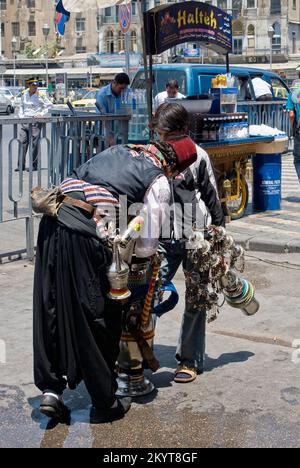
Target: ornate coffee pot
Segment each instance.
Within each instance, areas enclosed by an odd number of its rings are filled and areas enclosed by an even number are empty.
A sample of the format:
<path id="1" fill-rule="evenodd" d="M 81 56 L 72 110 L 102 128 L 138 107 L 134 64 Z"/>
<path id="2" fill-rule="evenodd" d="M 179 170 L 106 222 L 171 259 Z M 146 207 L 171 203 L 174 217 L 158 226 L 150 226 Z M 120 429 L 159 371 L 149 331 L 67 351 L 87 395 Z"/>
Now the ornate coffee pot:
<path id="1" fill-rule="evenodd" d="M 108 294 L 108 297 L 113 300 L 121 301 L 130 297 L 131 293 L 128 287 L 129 269 L 128 265 L 121 259 L 119 248 L 120 241 L 120 237 L 116 236 L 113 243 L 113 254 L 112 263 L 108 269 L 107 274 L 110 285 L 110 290 Z"/>

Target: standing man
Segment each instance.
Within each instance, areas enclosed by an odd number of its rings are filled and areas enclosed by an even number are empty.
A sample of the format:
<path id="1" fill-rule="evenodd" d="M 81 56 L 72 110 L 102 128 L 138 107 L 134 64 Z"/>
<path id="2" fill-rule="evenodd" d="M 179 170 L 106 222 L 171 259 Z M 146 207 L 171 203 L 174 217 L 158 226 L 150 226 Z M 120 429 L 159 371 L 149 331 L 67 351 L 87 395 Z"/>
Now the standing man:
<path id="1" fill-rule="evenodd" d="M 125 73 L 118 73 L 115 77 L 112 83 L 106 86 L 101 88 L 98 92 L 96 96 L 96 106 L 100 114 L 116 114 L 118 109 L 121 104 L 121 98 L 122 92 L 126 90 L 130 82 L 129 76 Z M 108 143 L 109 146 L 113 146 L 116 142 L 115 137 L 116 130 L 114 122 L 107 122 L 105 126 L 105 132 Z"/>
<path id="2" fill-rule="evenodd" d="M 295 167 L 298 177 L 300 183 L 300 88 L 299 88 L 289 95 L 286 107 L 286 109 L 289 113 L 290 123 L 293 130 L 294 140 L 294 163 Z"/>
<path id="3" fill-rule="evenodd" d="M 29 87 L 21 98 L 21 103 L 19 111 L 19 118 L 40 118 L 45 116 L 52 105 L 49 99 L 45 96 L 41 96 L 38 92 L 38 81 L 34 78 L 30 78 L 27 83 Z M 25 170 L 26 156 L 29 144 L 29 134 L 30 124 L 22 124 L 19 138 L 22 148 L 21 159 L 18 163 L 18 167 L 14 171 Z M 33 170 L 36 171 L 38 167 L 39 142 L 42 125 L 41 123 L 32 123 L 32 154 Z"/>
<path id="4" fill-rule="evenodd" d="M 185 98 L 185 96 L 179 92 L 179 84 L 177 80 L 175 79 L 170 79 L 166 84 L 166 91 L 157 94 L 154 99 L 154 110 L 156 111 L 160 105 L 164 103 L 167 99 L 181 99 Z"/>
<path id="5" fill-rule="evenodd" d="M 159 249 L 162 258 L 161 271 L 162 279 L 165 284 L 169 283 L 174 277 L 181 264 L 185 273 L 186 293 L 189 289 L 190 281 L 195 268 L 188 258 L 188 250 L 187 241 L 192 233 L 191 229 L 193 225 L 202 230 L 209 224 L 207 219 L 209 214 L 213 225 L 219 226 L 224 225 L 224 214 L 218 196 L 216 184 L 209 156 L 203 149 L 196 145 L 197 155 L 197 160 L 171 182 L 172 186 L 171 190 L 174 206 L 173 240 L 162 240 Z M 178 364 L 174 377 L 174 381 L 180 383 L 188 383 L 196 379 L 197 375 L 204 372 L 206 320 L 206 311 L 200 303 L 196 309 L 189 301 L 188 295 L 186 295 L 185 309 L 183 314 L 179 338 L 175 356 Z M 166 142 L 178 139 L 187 133 L 188 114 L 179 104 L 164 103 L 159 107 L 153 120 L 153 126 L 161 141 Z M 177 206 L 182 208 L 181 212 L 177 213 Z"/>

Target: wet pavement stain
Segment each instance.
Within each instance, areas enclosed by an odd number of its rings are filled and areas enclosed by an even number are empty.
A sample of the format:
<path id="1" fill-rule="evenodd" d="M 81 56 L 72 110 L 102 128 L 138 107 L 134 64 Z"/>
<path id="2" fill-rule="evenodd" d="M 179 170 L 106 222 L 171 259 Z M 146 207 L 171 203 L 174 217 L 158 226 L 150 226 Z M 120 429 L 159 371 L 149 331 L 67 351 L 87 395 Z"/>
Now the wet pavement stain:
<path id="1" fill-rule="evenodd" d="M 281 399 L 288 403 L 289 405 L 293 406 L 297 406 L 299 405 L 300 393 L 300 389 L 296 387 L 288 387 L 290 388 L 286 388 L 281 391 Z"/>
<path id="2" fill-rule="evenodd" d="M 123 419 L 107 424 L 89 425 L 89 416 L 90 402 L 84 386 L 80 386 L 75 392 L 66 391 L 66 402 L 71 409 L 71 420 L 66 424 L 58 423 L 40 414 L 38 408 L 40 397 L 31 398 L 27 401 L 24 392 L 18 387 L 1 385 L 0 390 L 0 403 L 1 407 L 0 420 L 1 434 L 0 447 L 30 447 L 53 448 L 73 447 L 130 448 L 138 447 L 151 448 L 174 448 L 181 447 L 190 448 L 213 447 L 246 447 L 257 446 L 261 447 L 282 446 L 294 447 L 299 446 L 299 433 L 298 424 L 293 425 L 278 421 L 273 416 L 266 414 L 261 410 L 254 413 L 240 407 L 233 413 L 227 412 L 225 407 L 219 402 L 217 393 L 209 402 L 201 401 L 201 393 L 198 400 L 188 398 L 190 393 L 179 390 L 171 396 L 166 393 L 155 392 L 134 402 L 131 409 Z M 283 389 L 283 396 L 291 403 L 300 396 L 300 390 L 295 387 Z"/>
<path id="3" fill-rule="evenodd" d="M 36 426 L 31 418 L 31 411 L 24 393 L 18 386 L 0 385 L 0 447 L 38 447 L 42 434 L 42 433 L 36 430 Z"/>

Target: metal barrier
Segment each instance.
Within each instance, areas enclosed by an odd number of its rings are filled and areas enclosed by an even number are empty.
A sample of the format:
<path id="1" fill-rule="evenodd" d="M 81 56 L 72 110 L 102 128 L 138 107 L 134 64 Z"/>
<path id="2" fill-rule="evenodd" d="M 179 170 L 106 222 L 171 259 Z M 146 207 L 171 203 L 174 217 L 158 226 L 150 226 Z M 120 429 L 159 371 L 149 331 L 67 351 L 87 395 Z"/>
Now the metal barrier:
<path id="1" fill-rule="evenodd" d="M 19 220 L 24 220 L 26 228 L 26 248 L 15 250 L 9 247 L 9 251 L 2 252 L 3 245 L 7 244 L 7 237 L 12 232 L 9 228 L 1 241 L 0 264 L 6 257 L 10 258 L 24 254 L 31 261 L 34 257 L 34 219 L 38 217 L 32 212 L 30 192 L 34 186 L 40 186 L 49 187 L 57 185 L 77 167 L 101 151 L 108 147 L 107 138 L 103 129 L 108 122 L 115 122 L 117 130 L 115 137 L 118 142 L 124 144 L 128 142 L 128 124 L 131 116 L 125 115 L 111 115 L 103 116 L 99 114 L 83 113 L 75 116 L 65 115 L 35 119 L 20 119 L 16 118 L 10 119 L 0 119 L 0 227 Z M 15 172 L 22 157 L 22 147 L 19 137 L 19 125 L 28 125 L 29 141 L 27 160 L 29 164 L 27 170 L 23 171 L 20 164 L 20 172 Z M 39 143 L 38 168 L 35 172 L 33 169 L 33 147 L 32 128 L 34 123 L 39 123 L 41 127 L 41 137 Z"/>
<path id="2" fill-rule="evenodd" d="M 250 102 L 248 101 L 238 102 L 238 111 L 242 112 L 246 112 L 248 115 L 248 120 L 250 125 L 259 125 L 264 124 L 271 127 L 276 128 L 283 131 L 288 135 L 289 139 L 289 149 L 292 149 L 293 141 L 293 130 L 290 125 L 289 114 L 286 110 L 286 101 L 282 100 L 283 101 L 270 101 Z"/>

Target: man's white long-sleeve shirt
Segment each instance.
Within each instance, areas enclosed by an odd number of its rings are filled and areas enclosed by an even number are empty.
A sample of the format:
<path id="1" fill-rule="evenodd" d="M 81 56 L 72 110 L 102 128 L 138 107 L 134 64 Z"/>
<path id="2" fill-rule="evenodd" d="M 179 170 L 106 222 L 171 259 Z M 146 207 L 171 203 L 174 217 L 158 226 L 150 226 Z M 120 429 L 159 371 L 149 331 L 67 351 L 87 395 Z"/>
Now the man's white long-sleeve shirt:
<path id="1" fill-rule="evenodd" d="M 143 207 L 140 213 L 144 219 L 145 223 L 140 236 L 137 240 L 135 246 L 135 252 L 138 257 L 145 258 L 154 255 L 158 247 L 162 226 L 165 221 L 165 218 L 168 212 L 165 207 L 170 204 L 171 192 L 168 180 L 164 175 L 155 180 L 145 197 L 143 201 Z"/>
<path id="2" fill-rule="evenodd" d="M 30 96 L 29 90 L 22 95 L 20 108 L 19 111 L 19 118 L 29 118 L 39 116 L 43 116 L 47 114 L 49 109 L 52 107 L 52 104 L 48 98 L 43 96 L 39 95 L 38 91 Z"/>

